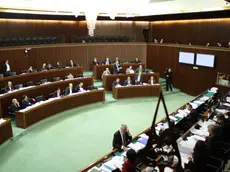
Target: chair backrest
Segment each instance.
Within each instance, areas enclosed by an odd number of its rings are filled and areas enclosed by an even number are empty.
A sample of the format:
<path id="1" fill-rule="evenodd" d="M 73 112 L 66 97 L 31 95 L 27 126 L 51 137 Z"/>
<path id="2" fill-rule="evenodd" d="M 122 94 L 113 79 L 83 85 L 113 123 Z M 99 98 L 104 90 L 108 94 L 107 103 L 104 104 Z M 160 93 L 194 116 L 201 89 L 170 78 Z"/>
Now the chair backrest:
<path id="1" fill-rule="evenodd" d="M 42 84 L 47 82 L 47 79 L 43 79 L 39 82 Z"/>
<path id="2" fill-rule="evenodd" d="M 27 86 L 33 86 L 33 81 L 29 81 L 28 83 L 27 81 Z"/>
<path id="3" fill-rule="evenodd" d="M 44 100 L 43 95 L 39 96 L 38 96 L 35 98 L 36 102 L 39 102 Z"/>
<path id="4" fill-rule="evenodd" d="M 75 76 L 78 78 L 79 77 L 83 77 L 83 74 L 79 74 Z"/>
<path id="5" fill-rule="evenodd" d="M 54 92 L 49 94 L 49 98 L 55 97 L 54 96 Z"/>
<path id="6" fill-rule="evenodd" d="M 22 73 L 27 73 L 27 70 L 22 70 Z"/>
<path id="7" fill-rule="evenodd" d="M 0 78 L 3 78 L 5 76 L 2 74 L 0 74 Z"/>
<path id="8" fill-rule="evenodd" d="M 9 75 L 12 76 L 16 76 L 16 72 L 10 72 Z"/>
<path id="9" fill-rule="evenodd" d="M 14 86 L 16 87 L 14 88 L 19 89 L 23 87 L 23 85 L 22 84 L 18 84 Z"/>
<path id="10" fill-rule="evenodd" d="M 55 77 L 54 76 L 53 81 L 60 81 L 60 77 Z"/>

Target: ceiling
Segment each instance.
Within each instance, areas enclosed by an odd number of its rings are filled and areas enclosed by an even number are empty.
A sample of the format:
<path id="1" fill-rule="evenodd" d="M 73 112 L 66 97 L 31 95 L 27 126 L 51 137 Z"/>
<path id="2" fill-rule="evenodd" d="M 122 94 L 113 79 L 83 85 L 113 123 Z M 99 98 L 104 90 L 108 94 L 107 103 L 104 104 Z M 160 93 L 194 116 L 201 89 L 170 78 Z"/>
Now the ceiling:
<path id="1" fill-rule="evenodd" d="M 200 12 L 207 11 L 215 11 L 228 10 L 230 9 L 230 5 L 223 0 L 0 0 L 0 12 L 15 13 L 37 14 L 64 15 L 73 15 L 80 16 L 89 11 L 98 13 L 99 16 L 113 16 L 120 17 L 143 16 L 148 16 L 169 14 L 182 13 Z"/>

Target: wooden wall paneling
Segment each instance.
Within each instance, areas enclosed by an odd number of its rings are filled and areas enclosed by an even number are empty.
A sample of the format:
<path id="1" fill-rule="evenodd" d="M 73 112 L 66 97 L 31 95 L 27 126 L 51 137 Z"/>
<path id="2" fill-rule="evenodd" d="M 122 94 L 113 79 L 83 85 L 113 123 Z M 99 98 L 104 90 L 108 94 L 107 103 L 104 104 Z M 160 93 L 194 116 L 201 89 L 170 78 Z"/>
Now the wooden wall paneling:
<path id="1" fill-rule="evenodd" d="M 92 70 L 92 63 L 94 58 L 98 58 L 97 59 L 99 62 L 100 64 L 103 60 L 103 59 L 102 57 L 98 57 L 98 46 L 96 45 L 92 46 L 87 46 L 87 69 L 85 70 Z"/>

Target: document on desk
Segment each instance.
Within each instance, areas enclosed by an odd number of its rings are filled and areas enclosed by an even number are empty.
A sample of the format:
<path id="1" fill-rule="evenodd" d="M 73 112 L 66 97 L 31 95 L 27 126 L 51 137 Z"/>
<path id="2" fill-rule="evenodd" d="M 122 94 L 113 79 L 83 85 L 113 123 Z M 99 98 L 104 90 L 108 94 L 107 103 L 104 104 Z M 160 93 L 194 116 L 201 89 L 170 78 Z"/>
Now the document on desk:
<path id="1" fill-rule="evenodd" d="M 137 152 L 145 147 L 145 145 L 141 143 L 137 142 L 135 143 L 131 143 L 127 146 L 130 148 L 136 151 Z"/>
<path id="2" fill-rule="evenodd" d="M 100 168 L 96 167 L 93 167 L 93 168 L 87 171 L 88 172 L 101 172 Z"/>
<path id="3" fill-rule="evenodd" d="M 121 156 L 116 156 L 114 157 L 110 160 L 103 164 L 104 166 L 105 167 L 110 170 L 114 170 L 118 168 L 121 169 L 123 165 L 124 161 L 123 157 Z"/>

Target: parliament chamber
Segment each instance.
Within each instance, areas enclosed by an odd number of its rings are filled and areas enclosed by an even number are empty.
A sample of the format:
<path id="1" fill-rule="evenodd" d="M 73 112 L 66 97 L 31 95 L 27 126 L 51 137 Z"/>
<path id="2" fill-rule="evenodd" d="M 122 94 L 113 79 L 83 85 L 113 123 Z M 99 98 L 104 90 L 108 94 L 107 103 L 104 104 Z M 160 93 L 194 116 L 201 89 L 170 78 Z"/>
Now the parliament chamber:
<path id="1" fill-rule="evenodd" d="M 13 5 L 9 2 L 0 2 L 0 138 L 0 171 L 16 172 L 65 171 L 94 172 L 186 172 L 230 172 L 230 142 L 229 138 L 230 124 L 230 56 L 229 17 L 230 1 L 226 0 L 207 2 L 202 0 L 198 3 L 177 1 L 148 1 L 107 2 L 103 0 L 79 2 L 80 6 L 74 0 L 60 1 L 56 4 L 49 0 L 45 2 L 19 0 Z"/>

